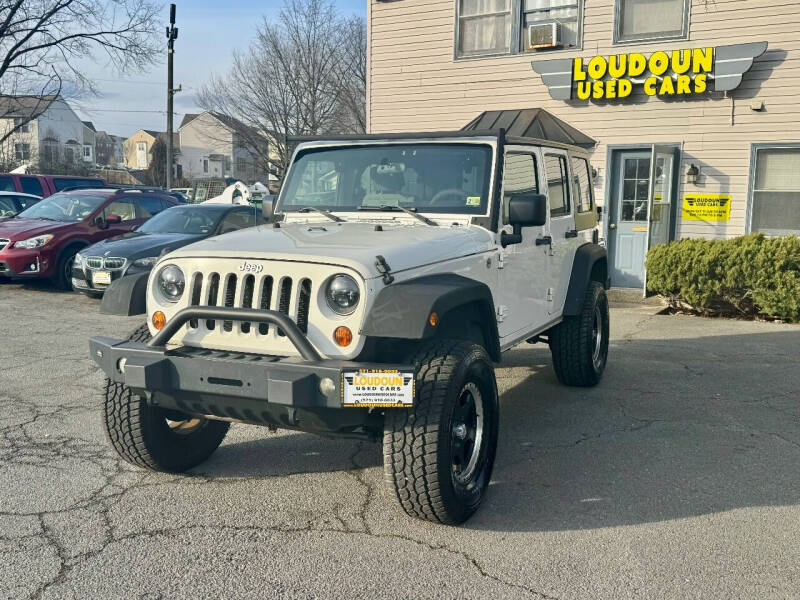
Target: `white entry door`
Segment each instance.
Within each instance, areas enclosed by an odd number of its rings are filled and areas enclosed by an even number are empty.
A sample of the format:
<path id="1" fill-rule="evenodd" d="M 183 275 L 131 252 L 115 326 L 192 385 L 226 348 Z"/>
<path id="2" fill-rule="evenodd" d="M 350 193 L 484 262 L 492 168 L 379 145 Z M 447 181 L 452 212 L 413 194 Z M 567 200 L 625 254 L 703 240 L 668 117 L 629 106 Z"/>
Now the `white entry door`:
<path id="1" fill-rule="evenodd" d="M 136 147 L 136 160 L 137 168 L 147 168 L 147 146 L 146 142 L 137 142 Z"/>

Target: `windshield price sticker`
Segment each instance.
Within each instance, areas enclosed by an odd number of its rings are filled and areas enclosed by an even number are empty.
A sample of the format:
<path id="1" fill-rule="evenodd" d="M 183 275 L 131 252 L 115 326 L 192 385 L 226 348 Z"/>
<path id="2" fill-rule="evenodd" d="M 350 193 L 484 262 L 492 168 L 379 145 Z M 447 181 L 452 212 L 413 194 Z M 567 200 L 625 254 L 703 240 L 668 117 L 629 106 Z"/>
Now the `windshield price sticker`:
<path id="1" fill-rule="evenodd" d="M 410 372 L 400 372 L 396 370 L 363 370 L 342 373 L 341 402 L 344 407 L 376 407 L 399 408 L 413 406 L 415 391 L 414 373 Z"/>

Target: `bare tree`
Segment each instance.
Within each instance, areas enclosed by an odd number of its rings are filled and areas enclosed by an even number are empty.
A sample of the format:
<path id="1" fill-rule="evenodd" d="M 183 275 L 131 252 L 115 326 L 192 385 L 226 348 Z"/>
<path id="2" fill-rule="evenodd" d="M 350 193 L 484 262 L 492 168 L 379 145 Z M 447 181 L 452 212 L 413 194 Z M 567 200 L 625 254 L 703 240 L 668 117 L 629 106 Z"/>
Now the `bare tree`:
<path id="1" fill-rule="evenodd" d="M 165 139 L 158 135 L 152 145 L 150 151 L 150 165 L 147 170 L 147 176 L 149 180 L 149 184 L 160 187 L 164 187 L 166 183 L 167 148 Z"/>
<path id="2" fill-rule="evenodd" d="M 105 56 L 114 69 L 121 73 L 140 69 L 155 61 L 158 5 L 151 0 L 0 0 L 0 97 L 27 95 L 38 99 L 39 104 L 19 113 L 13 105 L 0 107 L 0 118 L 15 116 L 14 124 L 0 133 L 0 144 L 49 106 L 58 97 L 63 95 L 66 81 L 71 90 L 96 91 L 93 83 L 78 67 L 77 60 Z"/>
<path id="3" fill-rule="evenodd" d="M 234 118 L 245 125 L 235 132 L 251 152 L 272 163 L 280 176 L 288 161 L 290 152 L 285 139 L 290 136 L 363 131 L 365 122 L 363 105 L 366 76 L 366 40 L 364 20 L 359 18 L 343 19 L 330 0 L 286 0 L 275 23 L 264 20 L 249 51 L 234 54 L 232 67 L 225 76 L 214 76 L 201 91 L 198 103 L 205 109 Z M 271 151 L 262 144 L 265 137 L 268 141 Z"/>

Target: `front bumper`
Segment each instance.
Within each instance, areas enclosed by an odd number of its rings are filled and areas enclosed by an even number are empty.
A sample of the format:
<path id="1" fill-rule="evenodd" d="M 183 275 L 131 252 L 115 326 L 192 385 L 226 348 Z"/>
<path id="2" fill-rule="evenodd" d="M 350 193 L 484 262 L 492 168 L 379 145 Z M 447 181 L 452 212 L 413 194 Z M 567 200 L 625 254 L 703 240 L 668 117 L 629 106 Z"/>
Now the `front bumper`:
<path id="1" fill-rule="evenodd" d="M 49 256 L 43 254 L 36 250 L 18 249 L 14 249 L 5 251 L 0 257 L 0 275 L 7 277 L 38 277 L 50 275 L 44 272 L 49 269 Z"/>
<path id="2" fill-rule="evenodd" d="M 380 432 L 382 413 L 364 408 L 342 408 L 342 373 L 362 369 L 393 369 L 413 371 L 413 366 L 378 364 L 322 359 L 293 321 L 281 312 L 229 308 L 195 307 L 182 310 L 148 344 L 94 336 L 90 341 L 90 354 L 111 380 L 125 384 L 151 404 L 187 414 L 323 433 L 350 435 L 356 437 L 373 437 Z M 230 352 L 191 347 L 167 348 L 167 342 L 189 319 L 205 319 L 268 322 L 282 329 L 301 353 L 301 357 L 284 357 Z"/>

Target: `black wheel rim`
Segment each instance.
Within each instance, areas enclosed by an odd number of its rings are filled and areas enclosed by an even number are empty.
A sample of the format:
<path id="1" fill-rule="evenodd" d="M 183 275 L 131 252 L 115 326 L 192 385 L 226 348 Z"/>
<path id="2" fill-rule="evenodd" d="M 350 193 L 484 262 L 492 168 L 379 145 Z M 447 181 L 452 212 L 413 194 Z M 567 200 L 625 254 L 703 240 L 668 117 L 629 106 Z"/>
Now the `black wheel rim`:
<path id="1" fill-rule="evenodd" d="M 452 420 L 451 437 L 451 466 L 454 480 L 464 486 L 468 486 L 474 479 L 479 470 L 484 430 L 484 411 L 483 396 L 479 387 L 474 382 L 468 382 L 463 387 L 457 400 Z"/>
<path id="2" fill-rule="evenodd" d="M 72 283 L 72 269 L 74 262 L 75 255 L 73 255 L 68 257 L 64 264 L 64 273 L 63 273 L 65 285 L 68 289 L 72 288 L 71 281 Z"/>

